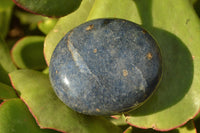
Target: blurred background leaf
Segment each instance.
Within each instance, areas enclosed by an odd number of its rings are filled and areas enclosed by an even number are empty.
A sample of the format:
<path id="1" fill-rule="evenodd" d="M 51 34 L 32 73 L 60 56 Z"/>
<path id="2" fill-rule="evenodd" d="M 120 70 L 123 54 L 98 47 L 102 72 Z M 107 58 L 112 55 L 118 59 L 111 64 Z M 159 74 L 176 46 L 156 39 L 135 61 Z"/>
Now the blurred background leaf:
<path id="1" fill-rule="evenodd" d="M 40 21 L 44 20 L 44 18 L 47 18 L 39 15 L 36 15 L 31 13 L 19 10 L 16 10 L 14 14 L 17 16 L 15 17 L 18 17 L 21 23 L 21 24 L 25 25 L 29 25 L 29 29 L 31 30 L 35 30 L 33 29 L 37 28 L 37 23 Z"/>
<path id="2" fill-rule="evenodd" d="M 16 4 L 17 5 L 23 9 L 30 12 L 47 16 L 56 17 L 64 16 L 76 10 L 79 6 L 82 0 L 59 0 L 59 2 L 54 0 L 44 0 L 40 1 L 36 0 L 13 0 Z"/>
<path id="3" fill-rule="evenodd" d="M 12 15 L 12 11 L 14 4 L 12 1 L 13 0 L 1 0 L 0 3 L 0 33 L 4 39 L 6 37 L 9 29 L 11 17 Z"/>

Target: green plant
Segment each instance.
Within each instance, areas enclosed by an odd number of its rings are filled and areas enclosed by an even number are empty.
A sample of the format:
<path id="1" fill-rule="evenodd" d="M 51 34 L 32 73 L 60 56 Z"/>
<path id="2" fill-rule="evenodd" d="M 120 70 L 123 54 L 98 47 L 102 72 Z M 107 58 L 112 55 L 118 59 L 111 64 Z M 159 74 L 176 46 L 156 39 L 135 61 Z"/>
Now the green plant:
<path id="1" fill-rule="evenodd" d="M 29 13 L 20 9 L 10 0 L 1 0 L 0 3 L 0 97 L 0 133 L 9 133 L 13 132 L 17 133 L 36 132 L 56 132 L 89 133 L 97 132 L 101 133 L 112 132 L 158 132 L 162 131 L 188 133 L 192 133 L 200 130 L 200 118 L 198 114 L 200 109 L 200 92 L 199 85 L 200 73 L 199 69 L 200 65 L 200 21 L 198 16 L 193 7 L 197 8 L 199 1 L 183 0 L 164 0 L 166 1 L 157 0 L 84 0 L 78 5 L 74 5 L 73 9 L 65 14 L 57 14 L 57 16 L 64 16 L 59 18 L 50 18 Z M 117 115 L 110 117 L 89 116 L 77 113 L 70 109 L 59 100 L 53 91 L 48 76 L 48 67 L 52 52 L 62 37 L 69 31 L 75 27 L 89 20 L 100 18 L 120 18 L 129 20 L 139 24 L 153 35 L 161 48 L 163 64 L 163 78 L 155 94 L 143 105 L 139 108 L 126 114 Z M 49 16 L 56 14 L 46 14 L 46 9 L 45 12 L 37 12 Z M 63 6 L 57 6 L 56 10 L 61 10 Z M 44 4 L 44 9 L 52 5 Z M 27 2 L 24 6 L 29 6 Z M 32 6 L 37 6 L 37 4 L 32 4 Z M 36 12 L 31 8 L 32 12 Z M 25 39 L 18 40 L 23 37 Z"/>

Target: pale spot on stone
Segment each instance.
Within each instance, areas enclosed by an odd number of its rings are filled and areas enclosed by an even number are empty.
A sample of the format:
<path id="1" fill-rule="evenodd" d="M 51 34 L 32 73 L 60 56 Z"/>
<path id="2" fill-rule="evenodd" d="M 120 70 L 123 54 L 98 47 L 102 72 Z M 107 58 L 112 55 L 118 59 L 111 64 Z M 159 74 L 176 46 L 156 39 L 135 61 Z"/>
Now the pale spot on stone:
<path id="1" fill-rule="evenodd" d="M 124 77 L 128 76 L 128 72 L 125 68 L 123 71 L 123 75 Z"/>
<path id="2" fill-rule="evenodd" d="M 96 48 L 92 51 L 95 53 L 97 53 L 97 49 Z"/>
<path id="3" fill-rule="evenodd" d="M 94 25 L 90 25 L 85 29 L 88 31 L 92 29 L 93 29 Z"/>
<path id="4" fill-rule="evenodd" d="M 139 88 L 140 91 L 141 89 L 141 91 L 145 92 L 145 88 L 144 85 L 141 84 Z"/>
<path id="5" fill-rule="evenodd" d="M 151 53 L 148 53 L 147 56 L 148 60 L 151 60 L 153 57 Z"/>
<path id="6" fill-rule="evenodd" d="M 97 112 L 101 112 L 100 111 L 97 107 L 96 110 Z"/>

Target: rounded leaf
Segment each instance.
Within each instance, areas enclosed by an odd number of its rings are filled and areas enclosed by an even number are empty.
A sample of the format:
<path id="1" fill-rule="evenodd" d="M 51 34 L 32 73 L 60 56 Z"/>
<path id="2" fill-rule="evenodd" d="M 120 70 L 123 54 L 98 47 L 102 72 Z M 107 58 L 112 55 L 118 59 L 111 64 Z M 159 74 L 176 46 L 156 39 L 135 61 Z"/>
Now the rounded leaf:
<path id="1" fill-rule="evenodd" d="M 44 37 L 40 36 L 27 36 L 29 37 L 25 37 L 17 42 L 13 47 L 11 51 L 12 58 L 16 65 L 20 68 L 28 68 L 40 70 L 46 68 L 46 65 L 43 54 L 43 49 Z"/>
<path id="2" fill-rule="evenodd" d="M 76 10 L 79 6 L 82 0 L 59 0 L 59 2 L 55 0 L 22 0 L 13 0 L 16 4 L 17 5 L 22 8 L 33 13 L 41 14 L 42 15 L 56 17 L 60 17 L 68 14 Z"/>

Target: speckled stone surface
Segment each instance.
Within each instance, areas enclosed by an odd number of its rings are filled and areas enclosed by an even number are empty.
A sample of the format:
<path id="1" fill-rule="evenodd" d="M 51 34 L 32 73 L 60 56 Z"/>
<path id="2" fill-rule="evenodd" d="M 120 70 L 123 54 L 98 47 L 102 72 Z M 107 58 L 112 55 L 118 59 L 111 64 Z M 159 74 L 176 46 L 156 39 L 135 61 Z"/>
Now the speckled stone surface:
<path id="1" fill-rule="evenodd" d="M 161 70 L 162 70 L 160 50 L 155 41 L 144 29 L 134 23 L 125 20 L 117 19 L 99 19 L 90 21 L 79 26 L 67 33 L 54 50 L 50 63 L 49 75 L 51 83 L 58 97 L 69 107 L 78 112 L 90 115 L 110 115 L 131 110 L 138 107 L 142 103 L 150 96 L 155 89 L 161 76 Z"/>

